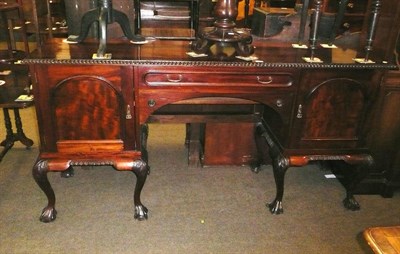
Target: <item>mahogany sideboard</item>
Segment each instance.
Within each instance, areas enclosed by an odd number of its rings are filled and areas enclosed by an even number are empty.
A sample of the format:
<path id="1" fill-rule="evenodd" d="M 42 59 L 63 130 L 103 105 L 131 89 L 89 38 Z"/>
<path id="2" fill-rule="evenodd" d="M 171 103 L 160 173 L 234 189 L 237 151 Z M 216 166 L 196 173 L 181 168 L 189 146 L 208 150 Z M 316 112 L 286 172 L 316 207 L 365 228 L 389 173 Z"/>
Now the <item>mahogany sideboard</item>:
<path id="1" fill-rule="evenodd" d="M 293 48 L 290 43 L 264 40 L 254 40 L 256 61 L 248 61 L 235 58 L 228 60 L 220 61 L 205 57 L 192 57 L 187 54 L 190 50 L 190 42 L 158 40 L 141 45 L 133 44 L 124 39 L 110 40 L 107 46 L 107 53 L 111 54 L 111 59 L 91 59 L 98 46 L 96 41 L 87 40 L 78 44 L 69 44 L 60 39 L 51 39 L 41 46 L 23 63 L 29 65 L 34 84 L 33 89 L 40 136 L 40 152 L 33 169 L 34 179 L 47 197 L 48 203 L 40 215 L 40 221 L 49 222 L 56 219 L 55 195 L 47 176 L 48 172 L 58 171 L 71 176 L 73 166 L 110 165 L 116 169 L 133 171 L 137 177 L 134 195 L 135 218 L 139 220 L 147 219 L 147 209 L 141 202 L 140 196 L 149 171 L 146 148 L 147 132 L 147 123 L 154 122 L 166 123 L 171 122 L 196 124 L 207 123 L 248 123 L 254 126 L 248 134 L 255 137 L 258 152 L 257 163 L 252 169 L 257 172 L 259 164 L 272 163 L 276 182 L 277 192 L 274 201 L 268 205 L 271 212 L 277 214 L 283 211 L 282 205 L 284 176 L 288 167 L 305 165 L 311 161 L 328 161 L 345 162 L 350 176 L 345 184 L 346 194 L 343 205 L 350 210 L 357 210 L 359 206 L 353 195 L 361 181 L 367 184 L 370 177 L 372 185 L 384 186 L 385 192 L 393 186 L 388 184 L 387 171 L 394 175 L 393 169 L 388 170 L 388 155 L 393 162 L 398 153 L 397 136 L 392 139 L 385 134 L 384 127 L 400 121 L 390 121 L 390 114 L 398 117 L 398 76 L 394 75 L 398 67 L 393 52 L 397 35 L 393 35 L 389 44 L 378 38 L 374 49 L 370 54 L 371 63 L 357 63 L 353 59 L 365 57 L 364 48 L 317 48 L 314 53 L 322 62 L 307 63 L 303 58 L 311 55 L 309 50 Z M 400 4 L 388 0 L 383 2 L 381 19 L 377 30 L 391 34 L 399 32 L 399 12 Z M 391 135 L 398 135 L 397 127 L 391 127 Z M 388 10 L 394 8 L 398 11 L 394 14 Z"/>

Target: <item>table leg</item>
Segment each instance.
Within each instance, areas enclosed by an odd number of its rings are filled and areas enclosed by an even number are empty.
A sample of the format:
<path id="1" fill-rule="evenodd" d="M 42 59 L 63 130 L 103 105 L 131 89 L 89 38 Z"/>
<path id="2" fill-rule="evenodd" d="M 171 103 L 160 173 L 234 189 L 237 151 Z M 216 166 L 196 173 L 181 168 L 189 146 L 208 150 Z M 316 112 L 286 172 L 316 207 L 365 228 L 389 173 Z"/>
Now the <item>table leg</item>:
<path id="1" fill-rule="evenodd" d="M 4 148 L 0 154 L 0 162 L 2 159 L 8 151 L 10 149 L 11 149 L 14 144 L 14 137 L 11 122 L 8 109 L 4 108 L 3 109 L 4 115 L 4 119 L 6 130 L 6 138 L 0 144 L 2 146 L 4 146 Z"/>
<path id="2" fill-rule="evenodd" d="M 130 28 L 129 21 L 129 20 L 126 14 L 120 11 L 113 9 L 112 11 L 115 22 L 117 22 L 120 26 L 123 32 L 128 39 L 135 41 L 143 41 L 146 39 L 140 35 L 136 34 L 133 34 Z"/>
<path id="3" fill-rule="evenodd" d="M 148 210 L 141 202 L 140 195 L 141 197 L 141 192 L 145 183 L 149 170 L 148 164 L 142 160 L 136 160 L 133 164 L 132 172 L 136 175 L 137 179 L 135 187 L 134 196 L 134 203 L 135 209 L 134 218 L 140 221 L 145 220 L 148 218 Z"/>
<path id="4" fill-rule="evenodd" d="M 256 140 L 256 144 L 258 145 L 257 149 L 263 151 L 263 150 L 268 151 L 272 161 L 273 170 L 276 187 L 276 194 L 275 198 L 272 202 L 267 204 L 267 206 L 272 214 L 279 214 L 283 213 L 283 208 L 282 203 L 284 191 L 284 181 L 286 172 L 290 165 L 289 159 L 284 155 L 282 151 L 273 139 L 267 130 L 267 126 L 266 128 L 261 122 L 256 124 L 255 135 Z M 265 141 L 263 143 L 256 139 L 261 139 Z"/>
<path id="5" fill-rule="evenodd" d="M 6 130 L 6 136 L 4 140 L 0 143 L 0 145 L 5 147 L 4 148 L 0 154 L 0 161 L 2 160 L 5 155 L 13 146 L 16 141 L 20 141 L 23 144 L 28 148 L 32 146 L 33 145 L 33 141 L 25 136 L 24 132 L 23 131 L 22 124 L 19 112 L 19 109 L 13 109 L 14 111 L 15 121 L 17 132 L 18 133 L 14 133 L 12 127 L 11 121 L 8 108 L 3 108 L 5 126 Z"/>
<path id="6" fill-rule="evenodd" d="M 105 47 L 106 33 L 107 25 L 116 22 L 120 25 L 122 30 L 124 34 L 129 40 L 138 41 L 143 41 L 146 39 L 139 35 L 132 34 L 129 23 L 129 19 L 124 13 L 119 11 L 112 8 L 112 0 L 98 0 L 98 7 L 88 11 L 83 16 L 81 20 L 81 30 L 79 35 L 70 35 L 67 40 L 73 42 L 81 43 L 87 36 L 92 23 L 99 22 L 100 39 L 102 40 L 100 47 Z M 105 50 L 99 49 L 100 53 Z"/>
<path id="7" fill-rule="evenodd" d="M 75 42 L 79 43 L 86 39 L 87 36 L 89 32 L 89 30 L 92 24 L 93 23 L 98 20 L 98 9 L 93 9 L 91 10 L 90 10 L 84 14 L 81 20 L 80 33 L 79 35 L 70 35 L 67 39 L 68 41 Z"/>
<path id="8" fill-rule="evenodd" d="M 42 211 L 40 217 L 40 221 L 45 222 L 51 222 L 55 220 L 56 218 L 57 212 L 55 208 L 55 203 L 56 201 L 55 194 L 50 183 L 49 183 L 47 175 L 48 169 L 48 161 L 46 160 L 39 160 L 34 166 L 32 172 L 32 174 L 36 182 L 45 194 L 48 200 L 48 204 L 47 205 Z"/>
<path id="9" fill-rule="evenodd" d="M 19 113 L 19 109 L 14 109 L 15 123 L 17 131 L 17 132 L 15 135 L 14 133 L 15 141 L 19 141 L 23 144 L 28 148 L 32 146 L 34 142 L 31 139 L 27 138 L 23 130 L 21 118 Z"/>
<path id="10" fill-rule="evenodd" d="M 187 129 L 186 140 L 185 142 L 188 150 L 188 166 L 190 167 L 197 168 L 202 166 L 203 148 L 203 147 L 200 141 L 201 138 L 201 134 L 202 124 L 198 123 L 190 123 L 190 125 L 187 125 Z"/>

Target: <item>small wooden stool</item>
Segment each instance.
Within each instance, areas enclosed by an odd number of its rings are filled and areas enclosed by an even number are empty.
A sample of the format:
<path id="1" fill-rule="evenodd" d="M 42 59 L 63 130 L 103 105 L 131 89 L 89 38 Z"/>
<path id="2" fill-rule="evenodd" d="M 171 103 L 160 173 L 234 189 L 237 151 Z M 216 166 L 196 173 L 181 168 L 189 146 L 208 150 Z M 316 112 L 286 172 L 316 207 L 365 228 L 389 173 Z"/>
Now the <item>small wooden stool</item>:
<path id="1" fill-rule="evenodd" d="M 363 233 L 364 237 L 372 249 L 375 253 L 386 254 L 395 254 L 400 253 L 400 226 L 394 226 L 392 227 L 375 227 L 367 228 Z"/>

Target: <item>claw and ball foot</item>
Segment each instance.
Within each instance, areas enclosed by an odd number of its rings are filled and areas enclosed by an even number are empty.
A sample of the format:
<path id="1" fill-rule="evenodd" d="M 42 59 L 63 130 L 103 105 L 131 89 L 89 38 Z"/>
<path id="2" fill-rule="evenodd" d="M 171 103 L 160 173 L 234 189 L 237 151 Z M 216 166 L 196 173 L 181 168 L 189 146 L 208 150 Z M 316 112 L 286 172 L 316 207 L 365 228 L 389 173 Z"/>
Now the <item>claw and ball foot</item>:
<path id="1" fill-rule="evenodd" d="M 56 218 L 57 212 L 55 208 L 54 207 L 50 207 L 48 206 L 43 209 L 39 219 L 41 220 L 39 221 L 46 223 L 54 221 Z"/>
<path id="2" fill-rule="evenodd" d="M 136 205 L 135 207 L 135 211 L 134 218 L 138 220 L 139 221 L 147 220 L 148 218 L 148 210 L 145 206 L 141 205 Z"/>
<path id="3" fill-rule="evenodd" d="M 349 196 L 351 197 L 347 197 L 343 200 L 343 204 L 345 208 L 349 210 L 354 211 L 360 210 L 360 206 L 358 202 L 357 202 L 353 196 Z"/>
<path id="4" fill-rule="evenodd" d="M 360 210 L 360 204 L 356 200 L 354 196 L 355 191 L 358 185 L 367 175 L 371 166 L 373 165 L 374 161 L 373 157 L 367 153 L 366 155 L 354 156 L 354 162 L 352 161 L 346 163 L 347 168 L 344 175 L 346 180 L 344 183 L 346 191 L 346 196 L 344 200 L 343 199 L 343 204 L 345 208 L 352 211 L 356 211 Z"/>
<path id="5" fill-rule="evenodd" d="M 279 215 L 277 214 L 282 214 L 283 212 L 283 210 L 282 201 L 279 201 L 275 199 L 274 201 L 268 204 L 267 205 L 267 206 L 272 214 Z"/>

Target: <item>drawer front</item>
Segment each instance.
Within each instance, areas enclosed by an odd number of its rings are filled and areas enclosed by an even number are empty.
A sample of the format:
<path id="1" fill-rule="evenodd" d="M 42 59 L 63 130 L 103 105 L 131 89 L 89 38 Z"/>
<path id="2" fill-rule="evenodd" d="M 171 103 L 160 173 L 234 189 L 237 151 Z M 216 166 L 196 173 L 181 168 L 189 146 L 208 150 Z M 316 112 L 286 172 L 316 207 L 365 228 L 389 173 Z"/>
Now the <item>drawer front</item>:
<path id="1" fill-rule="evenodd" d="M 139 109 L 140 114 L 139 119 L 139 123 L 145 123 L 151 114 L 155 114 L 163 112 L 165 106 L 172 104 L 178 105 L 187 104 L 189 110 L 194 104 L 213 105 L 233 105 L 253 103 L 266 105 L 272 111 L 281 116 L 282 120 L 287 124 L 291 114 L 294 100 L 297 89 L 297 81 L 299 77 L 299 70 L 283 68 L 279 69 L 231 67 L 211 67 L 197 66 L 189 67 L 185 66 L 161 67 L 148 66 L 138 68 L 136 75 L 136 84 L 138 93 L 137 98 L 136 105 Z M 246 100 L 249 102 L 238 101 L 236 100 Z"/>
<path id="2" fill-rule="evenodd" d="M 199 72 L 152 72 L 144 74 L 144 85 L 155 87 L 176 86 L 215 86 L 234 87 L 238 86 L 253 87 L 269 87 L 273 88 L 284 87 L 289 87 L 293 85 L 294 79 L 290 73 L 254 73 L 250 74 L 236 73 L 221 73 L 215 72 L 211 73 Z"/>

